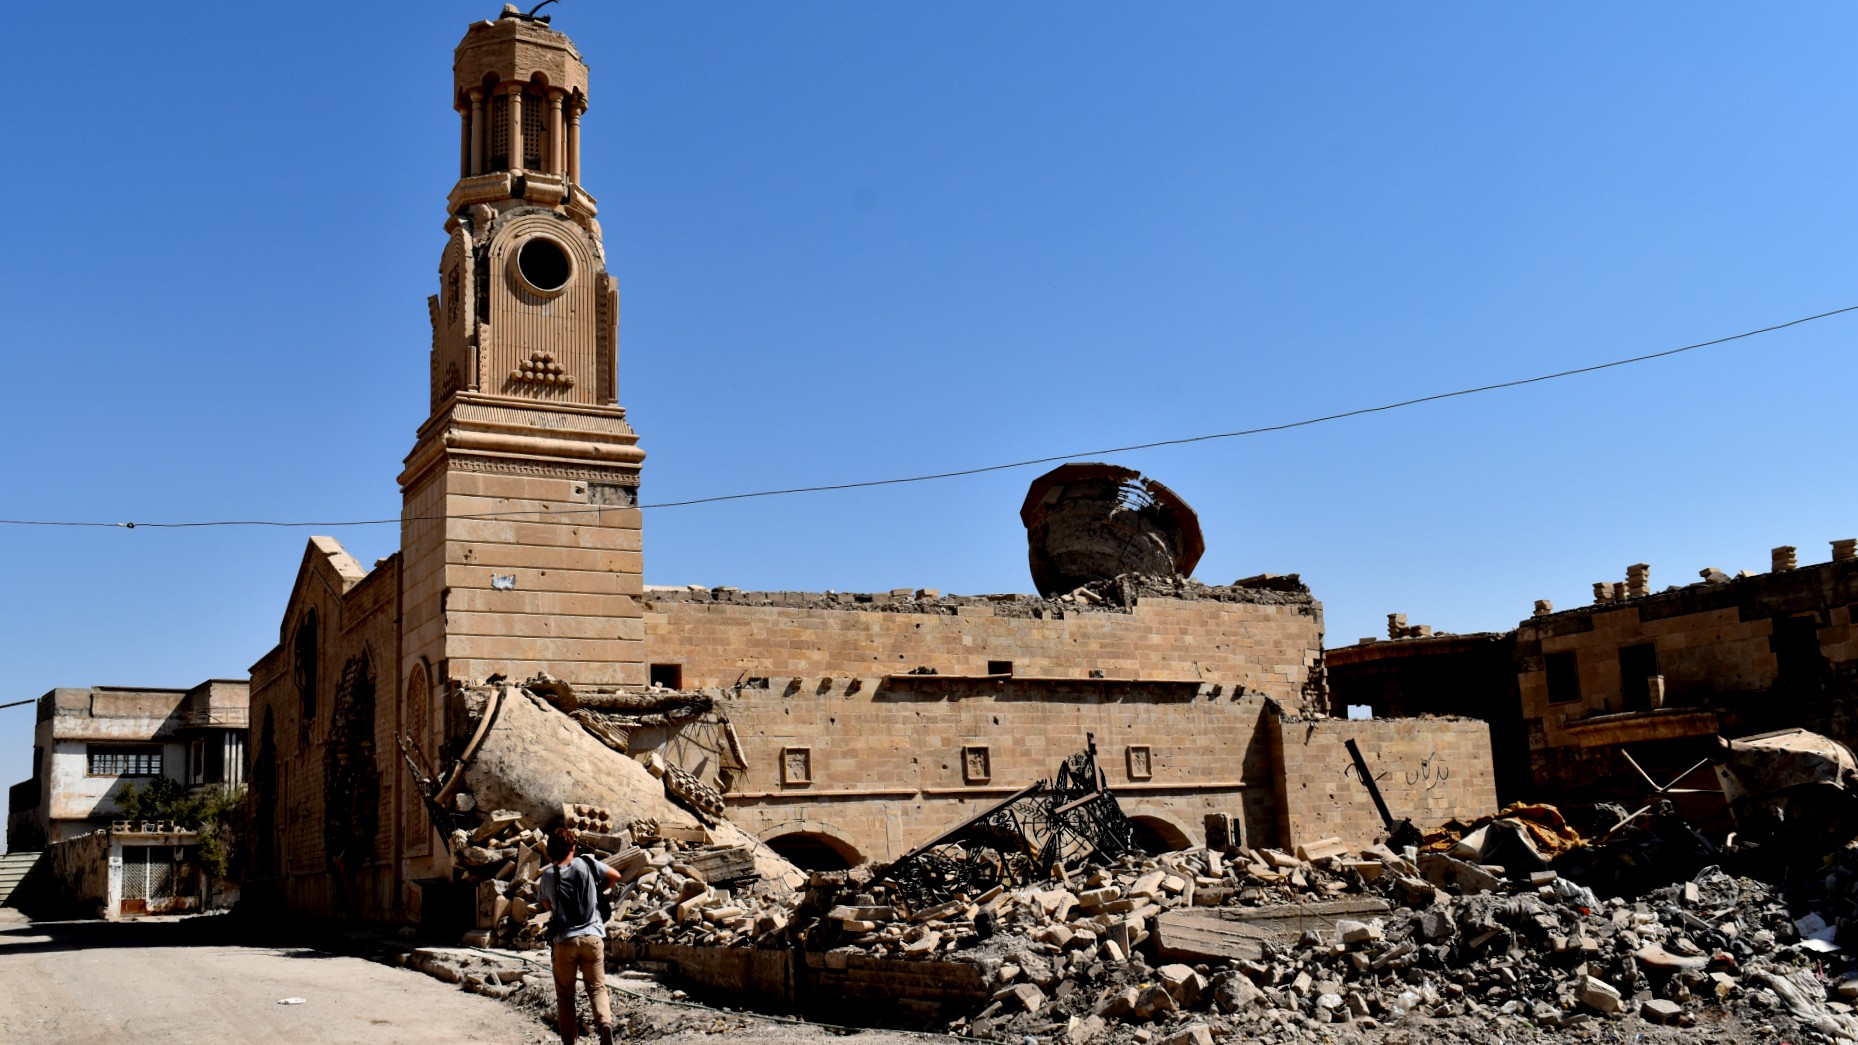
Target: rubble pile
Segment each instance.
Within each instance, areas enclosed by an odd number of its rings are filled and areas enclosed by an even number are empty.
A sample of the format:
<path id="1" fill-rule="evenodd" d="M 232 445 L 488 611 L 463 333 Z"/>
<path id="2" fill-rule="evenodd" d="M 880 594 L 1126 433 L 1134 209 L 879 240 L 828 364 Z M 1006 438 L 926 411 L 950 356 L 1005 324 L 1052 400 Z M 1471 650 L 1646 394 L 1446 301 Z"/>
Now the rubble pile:
<path id="1" fill-rule="evenodd" d="M 899 917 L 871 928 L 868 908 L 832 912 L 842 927 L 866 930 L 843 945 L 908 958 L 928 950 L 920 941 L 942 933 L 938 950 L 957 945 L 992 912 L 995 935 L 963 953 L 987 966 L 995 989 L 991 1005 L 950 1027 L 963 1034 L 1009 1040 L 1205 1042 L 1230 1034 L 1237 1040 L 1372 1040 L 1383 1025 L 1421 1022 L 1445 1040 L 1554 1040 L 1565 1029 L 1626 1017 L 1677 1027 L 1736 1020 L 1793 1041 L 1858 1042 L 1858 978 L 1828 977 L 1828 941 L 1858 932 L 1858 903 L 1851 899 L 1858 857 L 1838 865 L 1813 887 L 1838 916 L 1793 918 L 1787 903 L 1766 885 L 1713 868 L 1632 901 L 1605 899 L 1547 869 L 1515 876 L 1445 854 L 1372 848 L 1350 856 L 1313 846 L 1298 855 L 1269 849 L 1200 850 L 1125 860 L 1058 883 L 978 898 L 953 916 Z"/>
<path id="2" fill-rule="evenodd" d="M 970 1037 L 1011 1041 L 1209 1045 L 1217 1039 L 1275 1042 L 1437 1041 L 1680 1040 L 1684 1037 L 1858 1044 L 1858 975 L 1844 949 L 1858 943 L 1858 842 L 1825 850 L 1767 842 L 1713 847 L 1662 800 L 1629 815 L 1619 809 L 1589 842 L 1551 806 L 1516 806 L 1468 824 L 1449 824 L 1414 845 L 1351 848 L 1330 837 L 1287 850 L 1226 845 L 1149 856 L 1117 844 L 1118 830 L 1090 831 L 1053 811 L 1117 813 L 1094 767 L 1094 744 L 1068 762 L 1055 783 L 1023 793 L 887 867 L 812 873 L 799 894 L 762 870 L 757 846 L 723 824 L 668 823 L 591 804 L 565 803 L 547 815 L 580 831 L 583 847 L 620 873 L 606 932 L 615 941 L 808 952 L 809 968 L 848 968 L 812 957 L 857 956 L 859 975 L 959 1000 L 947 1030 Z M 483 811 L 448 837 L 462 880 L 476 888 L 478 928 L 466 944 L 539 947 L 548 916 L 537 908 L 543 832 L 524 812 Z M 1067 838 L 1081 855 L 1043 861 L 1029 879 L 1004 823 L 1056 853 Z M 469 987 L 497 995 L 516 987 L 513 967 L 497 966 Z M 1781 866 L 1784 890 L 1738 872 Z M 1006 815 L 1036 799 L 1044 817 Z M 663 780 L 666 770 L 648 757 L 643 768 Z"/>
<path id="3" fill-rule="evenodd" d="M 610 938 L 658 940 L 708 946 L 729 946 L 750 942 L 753 937 L 777 934 L 786 925 L 786 905 L 754 892 L 759 877 L 753 852 L 747 846 L 715 845 L 708 829 L 637 818 L 617 831 L 610 811 L 581 803 L 563 806 L 561 822 L 578 830 L 581 851 L 592 855 L 621 874 L 606 932 Z M 475 886 L 477 928 L 462 941 L 469 946 L 500 946 L 522 951 L 543 946 L 548 918 L 537 894 L 542 869 L 548 865 L 544 832 L 515 811 L 488 813 L 474 831 L 454 830 L 448 841 L 458 860 L 460 881 Z"/>

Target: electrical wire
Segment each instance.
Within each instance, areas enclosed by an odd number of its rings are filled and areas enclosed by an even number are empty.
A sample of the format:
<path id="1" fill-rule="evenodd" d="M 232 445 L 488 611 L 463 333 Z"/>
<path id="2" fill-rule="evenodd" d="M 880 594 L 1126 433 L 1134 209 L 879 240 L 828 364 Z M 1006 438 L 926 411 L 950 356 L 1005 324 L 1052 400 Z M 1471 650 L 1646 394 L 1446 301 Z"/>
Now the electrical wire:
<path id="1" fill-rule="evenodd" d="M 1136 451 L 1279 432 L 1461 397 L 1531 385 L 1656 360 L 1769 333 L 1858 310 L 1856 304 L 1718 338 L 1616 360 L 1517 379 L 1437 393 L 1271 425 L 1104 448 L 947 471 L 881 479 L 782 488 L 675 500 L 635 506 L 641 510 L 676 508 L 760 498 L 862 489 L 966 477 L 1082 458 L 1112 456 Z M 623 506 L 595 506 L 583 508 L 556 508 L 435 516 L 398 516 L 389 518 L 331 521 L 226 520 L 169 522 L 130 522 L 0 519 L 0 525 L 11 526 L 172 529 L 214 527 L 337 528 L 395 524 L 414 521 L 481 520 L 534 516 L 560 516 L 599 513 Z"/>

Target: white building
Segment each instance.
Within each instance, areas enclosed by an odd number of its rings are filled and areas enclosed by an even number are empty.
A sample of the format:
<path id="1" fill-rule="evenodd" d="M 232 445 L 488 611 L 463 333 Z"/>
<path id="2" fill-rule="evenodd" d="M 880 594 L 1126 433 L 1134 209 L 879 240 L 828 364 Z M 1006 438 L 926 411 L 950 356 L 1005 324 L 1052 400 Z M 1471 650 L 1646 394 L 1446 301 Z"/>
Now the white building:
<path id="1" fill-rule="evenodd" d="M 7 833 L 9 851 L 35 849 L 109 826 L 123 812 L 115 799 L 125 784 L 144 784 L 163 775 L 189 787 L 244 782 L 247 766 L 246 737 L 249 715 L 249 686 L 246 680 L 209 680 L 189 689 L 106 687 L 53 689 L 38 701 L 31 779 L 11 787 Z"/>

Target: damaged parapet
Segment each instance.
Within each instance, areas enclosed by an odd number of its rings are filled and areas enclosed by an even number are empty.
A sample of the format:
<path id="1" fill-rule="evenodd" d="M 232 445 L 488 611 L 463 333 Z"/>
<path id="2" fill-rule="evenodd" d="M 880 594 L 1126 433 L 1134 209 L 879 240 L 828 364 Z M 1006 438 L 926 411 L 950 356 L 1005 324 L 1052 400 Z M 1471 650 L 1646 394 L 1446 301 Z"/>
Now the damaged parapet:
<path id="1" fill-rule="evenodd" d="M 1033 480 L 1019 514 L 1027 529 L 1030 568 L 1037 591 L 1051 598 L 1089 584 L 1131 574 L 1164 577 L 1189 576 L 1206 548 L 1195 511 L 1173 491 L 1131 469 L 1101 462 L 1082 462 L 1063 465 Z"/>

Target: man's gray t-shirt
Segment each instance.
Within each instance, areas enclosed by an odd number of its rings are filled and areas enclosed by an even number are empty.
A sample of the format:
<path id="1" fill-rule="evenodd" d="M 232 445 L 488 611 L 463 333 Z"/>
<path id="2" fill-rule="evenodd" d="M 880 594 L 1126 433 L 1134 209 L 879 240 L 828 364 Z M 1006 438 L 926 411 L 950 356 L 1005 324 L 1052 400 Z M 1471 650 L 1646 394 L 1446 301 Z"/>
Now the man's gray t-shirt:
<path id="1" fill-rule="evenodd" d="M 594 869 L 592 856 L 582 854 L 565 866 L 551 865 L 543 870 L 538 886 L 538 898 L 550 902 L 551 916 L 548 929 L 552 942 L 583 936 L 604 936 L 605 928 L 599 913 L 597 895 L 601 882 Z M 585 920 L 578 924 L 566 924 L 565 913 L 585 910 Z M 570 901 L 564 905 L 562 897 Z"/>

